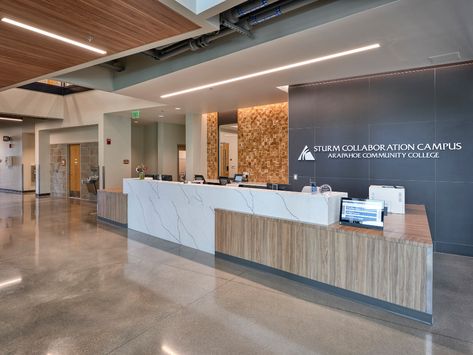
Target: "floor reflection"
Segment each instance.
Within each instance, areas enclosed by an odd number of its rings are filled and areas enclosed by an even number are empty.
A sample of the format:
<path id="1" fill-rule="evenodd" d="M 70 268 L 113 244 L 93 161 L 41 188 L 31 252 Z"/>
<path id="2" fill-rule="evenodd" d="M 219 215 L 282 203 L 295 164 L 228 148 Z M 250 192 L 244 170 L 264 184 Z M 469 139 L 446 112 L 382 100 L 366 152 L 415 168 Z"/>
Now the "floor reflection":
<path id="1" fill-rule="evenodd" d="M 228 354 L 296 354 L 308 353 L 331 354 L 448 354 L 473 353 L 473 259 L 441 254 L 434 255 L 434 323 L 431 327 L 323 293 L 302 284 L 215 258 L 211 255 L 137 232 L 102 223 L 96 223 L 95 204 L 85 201 L 49 198 L 36 199 L 33 195 L 0 194 L 0 353 L 75 354 Z"/>

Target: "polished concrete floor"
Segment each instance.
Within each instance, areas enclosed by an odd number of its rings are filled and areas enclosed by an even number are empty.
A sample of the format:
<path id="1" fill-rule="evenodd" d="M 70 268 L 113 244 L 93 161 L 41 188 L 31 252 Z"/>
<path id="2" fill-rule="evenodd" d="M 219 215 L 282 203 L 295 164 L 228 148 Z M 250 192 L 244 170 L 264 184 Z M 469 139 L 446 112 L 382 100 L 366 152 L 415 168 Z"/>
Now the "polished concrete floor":
<path id="1" fill-rule="evenodd" d="M 0 193 L 0 354 L 165 354 L 169 355 L 194 354 L 454 354 L 473 353 L 473 258 L 439 254 L 434 255 L 434 326 L 428 326 L 320 292 L 309 287 L 280 277 L 244 267 L 132 231 L 96 222 L 94 204 L 79 201 Z"/>

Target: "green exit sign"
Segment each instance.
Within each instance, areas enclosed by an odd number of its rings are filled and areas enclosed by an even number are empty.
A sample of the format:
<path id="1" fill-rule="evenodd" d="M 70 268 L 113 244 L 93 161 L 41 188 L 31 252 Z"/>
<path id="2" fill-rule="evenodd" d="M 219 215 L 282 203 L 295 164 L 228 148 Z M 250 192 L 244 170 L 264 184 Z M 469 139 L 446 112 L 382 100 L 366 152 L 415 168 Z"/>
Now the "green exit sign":
<path id="1" fill-rule="evenodd" d="M 140 111 L 132 111 L 131 113 L 132 119 L 139 119 L 140 117 Z"/>

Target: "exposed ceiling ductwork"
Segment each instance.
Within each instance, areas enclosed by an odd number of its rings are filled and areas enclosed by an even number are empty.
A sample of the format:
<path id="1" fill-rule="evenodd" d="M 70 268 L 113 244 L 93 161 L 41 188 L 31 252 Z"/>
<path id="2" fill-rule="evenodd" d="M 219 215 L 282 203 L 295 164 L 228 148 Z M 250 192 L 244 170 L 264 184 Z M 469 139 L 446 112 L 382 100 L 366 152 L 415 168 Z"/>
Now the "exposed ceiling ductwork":
<path id="1" fill-rule="evenodd" d="M 254 38 L 252 31 L 253 27 L 270 20 L 318 1 L 320 0 L 282 0 L 278 1 L 264 0 L 253 0 L 235 7 L 220 14 L 220 29 L 214 33 L 206 34 L 196 38 L 185 40 L 166 46 L 146 51 L 141 53 L 159 61 L 163 61 L 187 52 L 193 52 L 207 47 L 217 40 L 235 33 L 238 33 L 249 38 Z M 120 72 L 126 69 L 123 62 L 103 63 L 101 66 L 117 72 Z"/>

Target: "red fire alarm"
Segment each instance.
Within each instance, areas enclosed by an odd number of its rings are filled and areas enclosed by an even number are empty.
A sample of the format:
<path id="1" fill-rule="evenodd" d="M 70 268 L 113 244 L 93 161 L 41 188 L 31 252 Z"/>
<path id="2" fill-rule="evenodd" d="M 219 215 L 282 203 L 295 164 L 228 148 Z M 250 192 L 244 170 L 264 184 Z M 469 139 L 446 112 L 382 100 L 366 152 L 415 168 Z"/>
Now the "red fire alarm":
<path id="1" fill-rule="evenodd" d="M 106 140 L 106 144 L 109 145 L 111 144 L 111 138 L 107 138 Z"/>

